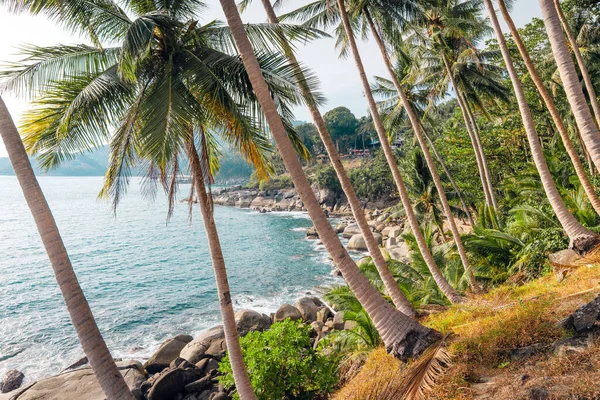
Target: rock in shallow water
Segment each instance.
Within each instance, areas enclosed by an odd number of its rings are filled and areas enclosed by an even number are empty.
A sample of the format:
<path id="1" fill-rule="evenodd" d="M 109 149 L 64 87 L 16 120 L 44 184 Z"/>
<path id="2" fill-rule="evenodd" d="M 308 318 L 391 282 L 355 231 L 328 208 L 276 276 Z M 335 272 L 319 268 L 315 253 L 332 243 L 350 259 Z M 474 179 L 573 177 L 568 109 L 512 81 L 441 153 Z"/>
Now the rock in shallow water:
<path id="1" fill-rule="evenodd" d="M 4 376 L 0 382 L 0 393 L 6 393 L 10 392 L 19 388 L 23 382 L 24 378 L 24 374 L 16 369 L 12 369 L 7 371 Z"/>

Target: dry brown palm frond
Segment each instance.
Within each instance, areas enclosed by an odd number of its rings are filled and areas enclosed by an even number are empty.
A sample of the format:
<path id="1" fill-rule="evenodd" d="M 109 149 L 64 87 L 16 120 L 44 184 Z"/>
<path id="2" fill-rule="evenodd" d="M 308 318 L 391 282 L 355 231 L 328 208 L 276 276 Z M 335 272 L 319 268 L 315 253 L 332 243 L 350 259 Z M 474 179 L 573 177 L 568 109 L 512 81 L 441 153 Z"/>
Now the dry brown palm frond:
<path id="1" fill-rule="evenodd" d="M 439 377 L 446 371 L 450 364 L 451 360 L 450 354 L 445 345 L 446 340 L 450 334 L 446 334 L 437 344 L 433 346 L 421 356 L 419 360 L 407 372 L 404 385 L 398 394 L 398 399 L 409 400 L 417 400 L 426 399 L 425 394 L 432 389 Z"/>
<path id="2" fill-rule="evenodd" d="M 600 245 L 593 249 L 584 256 L 572 262 L 571 266 L 578 266 L 594 264 L 600 264 Z"/>

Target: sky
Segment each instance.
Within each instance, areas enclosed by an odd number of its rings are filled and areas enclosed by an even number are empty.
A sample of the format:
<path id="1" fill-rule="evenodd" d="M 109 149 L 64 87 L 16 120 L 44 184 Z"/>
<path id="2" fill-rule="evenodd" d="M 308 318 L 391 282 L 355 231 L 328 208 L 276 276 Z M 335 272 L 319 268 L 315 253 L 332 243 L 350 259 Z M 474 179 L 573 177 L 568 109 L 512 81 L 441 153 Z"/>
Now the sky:
<path id="1" fill-rule="evenodd" d="M 320 78 L 321 90 L 328 100 L 322 109 L 327 110 L 340 106 L 348 107 L 357 117 L 366 115 L 368 111 L 355 65 L 350 59 L 338 59 L 333 39 L 322 39 L 298 49 L 298 59 L 307 66 Z M 0 7 L 0 65 L 18 59 L 18 47 L 24 44 L 33 44 L 41 46 L 81 43 L 82 39 L 67 32 L 43 17 L 17 16 L 9 14 L 6 9 Z M 368 76 L 387 76 L 379 51 L 373 41 L 359 43 L 363 60 Z M 532 18 L 541 16 L 538 0 L 515 0 L 512 13 L 516 24 L 520 27 L 529 22 Z M 3 98 L 15 121 L 18 122 L 22 113 L 27 109 L 28 102 L 4 93 Z M 265 22 L 266 18 L 260 1 L 256 0 L 242 16 L 244 22 Z M 218 0 L 207 0 L 209 7 L 203 17 L 204 22 L 216 19 L 225 21 Z M 295 111 L 297 120 L 311 120 L 306 108 L 299 108 Z M 310 2 L 306 0 L 286 3 L 296 7 Z M 0 141 L 0 157 L 6 156 L 6 151 Z M 290 11 L 285 8 L 282 12 Z"/>

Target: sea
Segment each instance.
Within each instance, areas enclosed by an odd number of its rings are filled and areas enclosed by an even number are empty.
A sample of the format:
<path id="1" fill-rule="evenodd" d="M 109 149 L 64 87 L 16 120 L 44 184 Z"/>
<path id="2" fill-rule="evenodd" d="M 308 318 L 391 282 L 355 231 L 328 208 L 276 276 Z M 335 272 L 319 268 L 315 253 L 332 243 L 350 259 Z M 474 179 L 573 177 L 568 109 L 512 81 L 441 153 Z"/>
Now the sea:
<path id="1" fill-rule="evenodd" d="M 167 222 L 167 198 L 160 190 L 154 198 L 145 196 L 139 180 L 134 179 L 115 213 L 110 203 L 97 197 L 103 183 L 101 177 L 40 177 L 39 181 L 52 210 L 78 278 L 101 331 L 114 357 L 141 360 L 147 359 L 163 341 L 178 334 L 196 335 L 220 322 L 217 296 L 208 247 L 198 207 L 194 207 L 190 216 L 188 203 L 177 202 L 172 218 Z M 0 176 L 0 377 L 6 370 L 15 368 L 25 373 L 27 382 L 57 373 L 84 356 L 69 318 L 44 249 L 15 177 Z M 235 310 L 251 309 L 266 313 L 274 312 L 279 306 L 306 294 L 319 295 L 324 289 L 341 281 L 331 276 L 332 266 L 322 246 L 317 241 L 305 239 L 305 230 L 312 225 L 305 212 L 275 212 L 263 214 L 246 209 L 215 206 L 215 216 L 225 258 Z M 181 198 L 188 197 L 190 185 L 180 185 Z"/>

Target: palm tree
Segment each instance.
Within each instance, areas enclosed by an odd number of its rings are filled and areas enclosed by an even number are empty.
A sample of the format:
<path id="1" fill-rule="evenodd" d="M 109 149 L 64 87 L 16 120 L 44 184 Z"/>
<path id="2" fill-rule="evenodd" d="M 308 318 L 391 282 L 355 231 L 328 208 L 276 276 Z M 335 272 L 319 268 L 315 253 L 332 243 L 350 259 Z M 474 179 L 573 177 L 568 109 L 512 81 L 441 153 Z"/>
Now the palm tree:
<path id="1" fill-rule="evenodd" d="M 286 15 L 285 18 L 302 18 L 306 20 L 304 25 L 310 27 L 322 26 L 326 28 L 337 24 L 340 19 L 343 24 L 337 26 L 338 38 L 337 43 L 341 47 L 343 56 L 350 49 L 358 70 L 375 128 L 387 162 L 390 168 L 411 228 L 417 239 L 422 253 L 433 276 L 443 292 L 451 302 L 460 302 L 464 300 L 447 282 L 437 266 L 426 245 L 399 170 L 373 96 L 356 43 L 350 19 L 343 3 L 338 1 L 336 10 L 328 0 L 320 0 Z"/>
<path id="2" fill-rule="evenodd" d="M 25 86 L 23 82 L 37 82 L 41 95 L 25 118 L 25 140 L 30 151 L 39 154 L 43 166 L 50 168 L 79 152 L 92 148 L 106 141 L 111 140 L 111 153 L 102 196 L 112 196 L 115 206 L 127 187 L 130 168 L 142 161 L 147 167 L 147 184 L 162 183 L 168 194 L 170 216 L 175 198 L 181 155 L 187 154 L 211 252 L 227 346 L 238 392 L 243 399 L 255 399 L 242 357 L 223 257 L 213 216 L 212 203 L 204 185 L 216 167 L 216 141 L 209 132 L 218 132 L 256 166 L 259 176 L 265 176 L 268 168 L 264 155 L 270 148 L 269 140 L 261 133 L 263 122 L 254 118 L 260 108 L 251 90 L 251 86 L 239 57 L 225 52 L 226 47 L 231 47 L 229 30 L 212 23 L 202 26 L 196 21 L 190 20 L 185 3 L 170 4 L 169 8 L 143 9 L 133 21 L 114 3 L 110 3 L 109 12 L 103 8 L 94 12 L 102 13 L 105 22 L 113 22 L 126 32 L 114 31 L 113 44 L 121 38 L 121 46 L 59 46 L 48 48 L 29 47 L 29 56 L 6 73 L 6 87 L 18 90 Z M 266 52 L 262 58 L 263 70 L 282 113 L 289 116 L 289 104 L 300 99 L 294 90 L 293 74 L 282 58 Z M 251 25 L 249 29 L 261 44 L 271 35 Z M 194 145 L 197 141 L 201 147 L 200 157 Z M 299 139 L 292 134 L 293 141 L 299 144 Z M 112 125 L 118 127 L 111 136 Z"/>
<path id="3" fill-rule="evenodd" d="M 586 172 L 573 143 L 570 138 L 568 131 L 555 104 L 551 95 L 545 86 L 530 56 L 508 11 L 505 0 L 498 0 L 500 10 L 511 32 L 520 54 L 533 81 L 545 104 L 548 109 L 560 135 L 566 150 L 574 166 L 577 175 L 595 211 L 600 215 L 600 200 Z"/>
<path id="4" fill-rule="evenodd" d="M 560 0 L 554 0 L 554 2 L 560 21 L 568 39 L 574 54 L 586 88 L 587 90 L 592 108 L 597 124 L 600 123 L 600 107 L 592 81 L 581 52 L 576 38 L 570 28 L 569 24 L 560 4 Z"/>
<path id="5" fill-rule="evenodd" d="M 554 183 L 543 153 L 535 128 L 532 115 L 520 81 L 515 69 L 503 34 L 491 0 L 484 0 L 496 37 L 514 89 L 531 151 L 532 157 L 541 179 L 547 197 L 561 225 L 571 240 L 570 246 L 576 251 L 583 254 L 596 246 L 600 239 L 597 235 L 583 226 L 570 212 L 560 195 Z"/>
<path id="6" fill-rule="evenodd" d="M 5 104 L 0 97 L 0 134 L 5 146 L 15 173 L 33 217 L 52 266 L 58 284 L 66 304 L 72 322 L 84 351 L 99 383 L 108 400 L 133 400 L 133 396 L 126 384 L 113 359 L 96 324 L 94 317 L 73 269 L 71 263 L 52 213 L 35 176 L 20 136 Z"/>
<path id="7" fill-rule="evenodd" d="M 304 83 L 305 79 L 301 71 L 298 75 L 298 82 L 309 111 L 336 173 L 338 179 L 351 207 L 352 213 L 359 227 L 365 241 L 367 248 L 377 267 L 387 291 L 398 309 L 407 315 L 414 316 L 415 310 L 400 289 L 389 270 L 366 218 L 359 199 L 354 190 L 347 173 L 342 163 L 338 152 L 320 112 L 316 101 L 309 87 Z M 269 0 L 261 0 L 271 24 L 279 24 L 278 19 Z M 289 63 L 297 66 L 298 62 L 290 46 L 285 49 Z M 282 41 L 287 40 L 283 36 Z"/>
<path id="8" fill-rule="evenodd" d="M 290 141 L 285 132 L 285 128 L 267 86 L 250 42 L 244 29 L 244 25 L 239 14 L 234 0 L 219 0 L 252 83 L 253 88 L 260 103 L 284 163 L 325 247 L 342 273 L 346 281 L 372 320 L 380 334 L 388 352 L 404 360 L 419 354 L 440 337 L 439 333 L 423 326 L 391 306 L 377 291 L 360 271 L 341 243 L 336 233 L 331 227 L 312 190 Z"/>
<path id="9" fill-rule="evenodd" d="M 468 257 L 465 250 L 444 189 L 434 161 L 432 157 L 427 143 L 422 132 L 422 126 L 407 97 L 405 90 L 401 85 L 394 71 L 393 66 L 379 31 L 376 26 L 367 5 L 364 5 L 363 12 L 373 35 L 382 55 L 383 60 L 398 94 L 402 105 L 405 109 L 416 137 L 423 152 L 424 158 L 429 169 L 443 209 L 450 226 L 453 237 L 455 243 L 464 268 L 468 275 L 471 288 L 474 290 L 478 289 L 476 284 L 474 275 L 469 263 Z"/>
<path id="10" fill-rule="evenodd" d="M 468 99 L 474 96 L 473 88 L 469 88 L 470 79 L 460 79 L 460 64 L 458 58 L 462 55 L 467 54 L 474 59 L 472 63 L 478 66 L 471 71 L 477 71 L 480 78 L 487 81 L 486 74 L 478 71 L 482 69 L 490 69 L 485 63 L 483 55 L 473 46 L 487 31 L 487 25 L 478 16 L 482 4 L 477 0 L 460 1 L 454 0 L 429 0 L 423 7 L 425 11 L 419 14 L 413 25 L 420 29 L 407 39 L 416 44 L 424 44 L 424 38 L 429 44 L 425 51 L 430 54 L 430 62 L 440 60 L 450 85 L 456 96 L 457 101 L 462 113 L 466 128 L 473 147 L 487 205 L 497 208 L 497 201 L 486 156 L 481 141 L 476 121 Z M 437 70 L 437 65 L 432 65 L 424 68 Z M 448 86 L 445 79 L 440 84 L 444 87 Z"/>
<path id="11" fill-rule="evenodd" d="M 575 67 L 574 63 L 571 57 L 561 25 L 557 9 L 553 0 L 539 0 L 544 23 L 552 50 L 564 88 L 569 103 L 579 131 L 587 149 L 597 169 L 600 169 L 600 134 L 594 121 L 583 92 Z"/>

